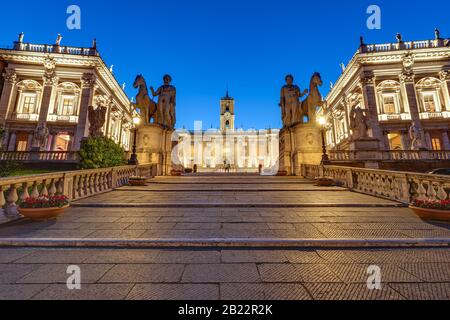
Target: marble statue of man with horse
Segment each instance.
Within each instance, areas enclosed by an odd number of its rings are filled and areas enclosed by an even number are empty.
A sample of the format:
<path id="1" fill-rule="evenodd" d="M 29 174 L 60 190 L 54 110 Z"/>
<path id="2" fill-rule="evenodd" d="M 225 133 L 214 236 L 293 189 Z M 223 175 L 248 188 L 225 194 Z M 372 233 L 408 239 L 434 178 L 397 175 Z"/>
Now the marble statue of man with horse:
<path id="1" fill-rule="evenodd" d="M 323 106 L 324 103 L 319 88 L 323 84 L 320 73 L 316 72 L 312 76 L 309 89 L 302 92 L 300 88 L 294 84 L 294 77 L 291 75 L 286 76 L 286 85 L 282 87 L 280 106 L 282 110 L 282 116 L 283 126 L 286 128 L 292 127 L 303 122 L 306 115 L 309 123 L 315 122 L 317 108 Z M 308 94 L 307 98 L 303 101 L 300 99 L 307 94 Z"/>
<path id="2" fill-rule="evenodd" d="M 150 89 L 152 94 L 152 97 L 150 97 L 147 83 L 142 75 L 138 75 L 135 80 L 133 87 L 139 90 L 136 99 L 135 107 L 140 110 L 140 114 L 145 124 L 153 123 L 158 124 L 164 127 L 174 129 L 176 122 L 176 115 L 175 111 L 176 107 L 176 88 L 170 84 L 172 80 L 171 75 L 165 75 L 163 78 L 164 84 L 155 91 L 152 86 Z M 158 97 L 158 101 L 156 104 L 153 100 L 154 97 Z"/>

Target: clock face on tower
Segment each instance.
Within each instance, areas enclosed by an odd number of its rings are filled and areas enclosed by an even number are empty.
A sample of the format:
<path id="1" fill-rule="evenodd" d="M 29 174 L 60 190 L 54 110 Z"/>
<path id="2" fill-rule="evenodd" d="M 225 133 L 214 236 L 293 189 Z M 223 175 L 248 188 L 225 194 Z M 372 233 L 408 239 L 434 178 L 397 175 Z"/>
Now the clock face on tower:
<path id="1" fill-rule="evenodd" d="M 231 113 L 227 112 L 224 114 L 225 119 L 230 120 L 232 116 Z"/>

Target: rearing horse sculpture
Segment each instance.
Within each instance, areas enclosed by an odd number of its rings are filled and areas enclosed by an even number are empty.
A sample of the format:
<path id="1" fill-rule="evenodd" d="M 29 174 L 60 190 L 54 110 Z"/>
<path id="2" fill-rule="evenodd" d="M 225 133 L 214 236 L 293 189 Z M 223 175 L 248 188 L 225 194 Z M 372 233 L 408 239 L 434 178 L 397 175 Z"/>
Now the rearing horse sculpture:
<path id="1" fill-rule="evenodd" d="M 144 119 L 145 123 L 151 123 L 151 119 L 153 119 L 154 123 L 159 123 L 160 119 L 157 119 L 157 104 L 152 100 L 148 94 L 148 88 L 145 80 L 142 75 L 138 75 L 135 80 L 133 86 L 135 88 L 139 88 L 139 91 L 136 97 L 136 105 L 140 110 L 140 116 Z"/>
<path id="2" fill-rule="evenodd" d="M 306 99 L 302 103 L 302 109 L 303 115 L 307 115 L 310 123 L 315 121 L 317 107 L 322 107 L 324 103 L 322 99 L 322 96 L 318 88 L 323 85 L 323 82 L 320 73 L 317 72 L 313 74 L 311 79 L 310 84 L 309 94 Z"/>

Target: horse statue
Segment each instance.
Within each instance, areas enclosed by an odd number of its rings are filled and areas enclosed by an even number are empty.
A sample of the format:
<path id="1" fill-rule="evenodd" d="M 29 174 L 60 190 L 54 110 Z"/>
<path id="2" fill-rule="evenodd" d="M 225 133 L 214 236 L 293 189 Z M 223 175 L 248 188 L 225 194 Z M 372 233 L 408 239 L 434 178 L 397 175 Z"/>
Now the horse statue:
<path id="1" fill-rule="evenodd" d="M 315 121 L 316 112 L 318 107 L 322 107 L 324 103 L 322 96 L 318 88 L 323 85 L 323 82 L 320 73 L 315 72 L 312 77 L 310 83 L 309 94 L 306 99 L 302 103 L 302 109 L 303 115 L 307 115 L 310 123 Z"/>
<path id="2" fill-rule="evenodd" d="M 145 80 L 142 75 L 138 75 L 135 80 L 133 86 L 135 89 L 139 88 L 138 96 L 137 94 L 136 98 L 136 102 L 135 106 L 140 109 L 140 114 L 146 124 L 151 122 L 152 118 L 154 123 L 159 123 L 160 119 L 157 119 L 157 105 L 150 97 L 148 93 L 148 88 Z"/>

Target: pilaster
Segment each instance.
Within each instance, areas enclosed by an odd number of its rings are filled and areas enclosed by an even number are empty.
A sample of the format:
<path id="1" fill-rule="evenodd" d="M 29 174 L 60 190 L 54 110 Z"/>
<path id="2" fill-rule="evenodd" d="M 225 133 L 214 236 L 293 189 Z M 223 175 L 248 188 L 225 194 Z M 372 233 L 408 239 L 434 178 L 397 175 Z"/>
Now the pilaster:
<path id="1" fill-rule="evenodd" d="M 81 143 L 83 139 L 89 136 L 89 130 L 88 109 L 93 103 L 96 87 L 96 77 L 93 73 L 88 73 L 83 75 L 82 79 L 82 88 L 79 118 L 77 129 L 74 141 L 74 150 L 77 151 L 80 149 Z"/>
<path id="2" fill-rule="evenodd" d="M 15 85 L 17 81 L 17 75 L 14 69 L 5 69 L 2 75 L 5 81 L 3 87 L 2 94 L 0 98 L 0 125 L 4 126 L 5 122 L 6 122 L 7 116 L 10 111 L 12 103 L 13 98 L 12 100 Z"/>

